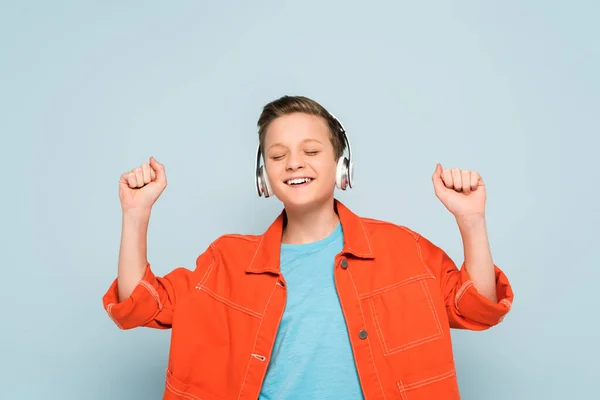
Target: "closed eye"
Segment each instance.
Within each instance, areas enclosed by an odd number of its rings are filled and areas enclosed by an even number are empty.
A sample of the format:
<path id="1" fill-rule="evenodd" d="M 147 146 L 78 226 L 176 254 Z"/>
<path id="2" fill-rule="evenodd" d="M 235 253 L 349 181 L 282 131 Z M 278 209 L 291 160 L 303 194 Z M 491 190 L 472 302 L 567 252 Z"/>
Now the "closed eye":
<path id="1" fill-rule="evenodd" d="M 318 151 L 306 151 L 306 154 L 309 155 L 316 155 L 320 152 Z"/>
<path id="2" fill-rule="evenodd" d="M 277 156 L 272 156 L 271 159 L 276 161 L 281 159 L 285 156 L 283 155 L 275 155 Z"/>

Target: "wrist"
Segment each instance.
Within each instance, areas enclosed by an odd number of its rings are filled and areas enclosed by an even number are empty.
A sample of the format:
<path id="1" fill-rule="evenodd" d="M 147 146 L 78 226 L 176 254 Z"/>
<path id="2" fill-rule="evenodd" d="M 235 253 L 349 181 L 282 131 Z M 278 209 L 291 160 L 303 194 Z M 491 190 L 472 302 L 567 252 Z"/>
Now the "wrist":
<path id="1" fill-rule="evenodd" d="M 476 213 L 472 214 L 457 216 L 455 218 L 460 230 L 463 231 L 469 231 L 474 229 L 478 229 L 485 228 L 486 222 L 485 215 L 482 213 Z"/>
<path id="2" fill-rule="evenodd" d="M 124 221 L 128 221 L 145 222 L 149 220 L 151 215 L 151 208 L 136 208 L 134 209 L 123 209 L 122 216 Z"/>

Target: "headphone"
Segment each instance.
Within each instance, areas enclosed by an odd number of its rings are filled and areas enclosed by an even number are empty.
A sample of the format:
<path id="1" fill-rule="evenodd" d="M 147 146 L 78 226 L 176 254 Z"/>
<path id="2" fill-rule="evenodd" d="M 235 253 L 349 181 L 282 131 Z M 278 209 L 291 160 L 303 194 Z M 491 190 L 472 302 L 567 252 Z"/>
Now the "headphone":
<path id="1" fill-rule="evenodd" d="M 348 159 L 343 154 L 338 160 L 336 170 L 336 187 L 341 190 L 346 190 L 349 186 L 351 189 L 354 185 L 354 166 L 350 144 L 344 127 L 342 124 L 333 114 L 329 113 L 330 117 L 335 121 L 344 140 L 348 151 Z M 273 194 L 264 165 L 259 166 L 262 154 L 259 142 L 256 154 L 255 173 L 255 177 L 257 193 L 259 197 L 264 196 L 267 198 L 273 195 Z"/>

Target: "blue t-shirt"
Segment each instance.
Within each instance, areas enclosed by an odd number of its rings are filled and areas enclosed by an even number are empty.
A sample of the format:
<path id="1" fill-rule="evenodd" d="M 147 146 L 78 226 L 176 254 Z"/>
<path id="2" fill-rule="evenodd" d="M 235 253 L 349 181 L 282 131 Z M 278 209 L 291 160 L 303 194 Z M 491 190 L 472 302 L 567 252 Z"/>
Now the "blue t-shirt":
<path id="1" fill-rule="evenodd" d="M 276 399 L 341 399 L 350 400 L 363 398 L 350 344 L 348 333 L 334 283 L 334 258 L 343 249 L 343 233 L 340 223 L 326 239 L 311 243 L 298 245 L 281 244 L 280 267 L 287 286 L 287 299 L 285 309 L 276 338 L 271 358 L 259 399 L 263 400 Z"/>

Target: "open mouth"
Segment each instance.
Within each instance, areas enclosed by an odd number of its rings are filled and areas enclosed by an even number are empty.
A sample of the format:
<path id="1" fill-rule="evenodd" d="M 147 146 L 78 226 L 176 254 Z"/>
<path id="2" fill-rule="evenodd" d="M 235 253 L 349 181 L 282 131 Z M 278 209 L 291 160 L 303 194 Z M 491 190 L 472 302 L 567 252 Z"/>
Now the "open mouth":
<path id="1" fill-rule="evenodd" d="M 314 179 L 312 178 L 306 177 L 302 177 L 304 178 L 299 178 L 291 179 L 284 182 L 289 186 L 296 187 L 298 187 L 305 186 L 311 183 Z"/>

